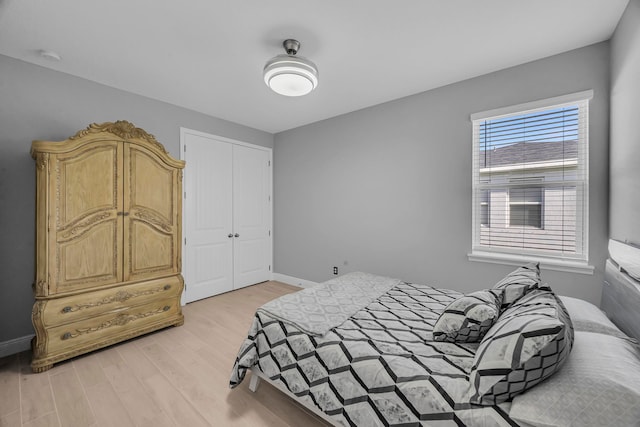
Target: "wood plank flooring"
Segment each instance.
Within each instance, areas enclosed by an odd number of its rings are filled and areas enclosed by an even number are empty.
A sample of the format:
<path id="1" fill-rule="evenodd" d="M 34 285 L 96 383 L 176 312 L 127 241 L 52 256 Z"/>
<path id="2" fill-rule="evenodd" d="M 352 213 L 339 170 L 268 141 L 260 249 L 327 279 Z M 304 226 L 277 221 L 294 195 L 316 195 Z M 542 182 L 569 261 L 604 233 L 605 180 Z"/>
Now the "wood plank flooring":
<path id="1" fill-rule="evenodd" d="M 0 358 L 0 426 L 50 427 L 160 426 L 252 426 L 329 426 L 264 381 L 255 394 L 248 390 L 249 377 L 233 391 L 228 388 L 228 381 L 237 352 L 246 335 L 255 311 L 259 306 L 272 299 L 300 289 L 278 282 L 266 282 L 189 304 L 183 308 L 185 325 L 160 331 L 55 365 L 51 370 L 34 375 L 29 366 L 31 354 L 27 352 Z"/>

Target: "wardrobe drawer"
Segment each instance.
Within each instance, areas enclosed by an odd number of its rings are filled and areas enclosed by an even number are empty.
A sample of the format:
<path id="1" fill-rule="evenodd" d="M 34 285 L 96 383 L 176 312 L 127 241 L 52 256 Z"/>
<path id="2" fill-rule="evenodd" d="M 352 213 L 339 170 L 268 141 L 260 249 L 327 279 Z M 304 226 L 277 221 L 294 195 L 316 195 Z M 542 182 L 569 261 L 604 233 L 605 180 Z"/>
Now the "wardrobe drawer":
<path id="1" fill-rule="evenodd" d="M 100 347 L 118 342 L 172 324 L 178 324 L 182 318 L 180 300 L 175 297 L 171 299 L 159 300 L 154 302 L 104 314 L 72 323 L 48 328 L 47 333 L 47 353 L 52 354 L 91 347 Z"/>
<path id="2" fill-rule="evenodd" d="M 147 303 L 158 300 L 178 297 L 178 301 L 183 288 L 183 283 L 180 275 L 133 284 L 126 285 L 95 292 L 48 300 L 44 308 L 41 319 L 46 327 L 74 322 L 82 319 L 91 318 L 104 313 Z"/>

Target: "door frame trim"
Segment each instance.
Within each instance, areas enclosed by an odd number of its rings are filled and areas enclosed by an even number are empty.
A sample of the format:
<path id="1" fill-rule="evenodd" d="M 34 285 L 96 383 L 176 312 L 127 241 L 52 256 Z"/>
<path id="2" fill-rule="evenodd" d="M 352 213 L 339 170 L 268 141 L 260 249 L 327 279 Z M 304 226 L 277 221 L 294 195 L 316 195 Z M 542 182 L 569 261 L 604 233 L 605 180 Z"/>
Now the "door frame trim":
<path id="1" fill-rule="evenodd" d="M 273 209 L 274 203 L 273 180 L 273 149 L 271 148 L 225 137 L 184 127 L 180 127 L 180 160 L 185 160 L 185 136 L 188 134 L 216 140 L 222 142 L 260 150 L 268 152 L 270 168 L 269 173 L 269 188 L 270 198 L 269 227 L 271 231 L 269 238 L 269 253 L 270 275 L 270 281 L 273 277 L 273 240 L 274 235 L 273 224 Z M 181 299 L 181 306 L 186 306 L 187 281 L 189 280 L 186 273 L 187 270 L 185 266 L 188 261 L 188 257 L 185 243 L 188 236 L 186 234 L 186 223 L 187 219 L 185 195 L 187 190 L 186 185 L 186 178 L 188 163 L 183 170 L 182 189 L 182 243 L 182 275 L 185 281 L 185 285 Z"/>

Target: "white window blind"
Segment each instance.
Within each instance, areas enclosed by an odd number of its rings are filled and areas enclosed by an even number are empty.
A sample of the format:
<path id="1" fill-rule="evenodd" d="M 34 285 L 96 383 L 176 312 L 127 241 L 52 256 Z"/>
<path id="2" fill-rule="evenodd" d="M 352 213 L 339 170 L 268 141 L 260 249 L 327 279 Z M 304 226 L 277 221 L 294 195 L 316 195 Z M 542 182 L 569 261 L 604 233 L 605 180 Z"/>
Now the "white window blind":
<path id="1" fill-rule="evenodd" d="M 473 115 L 473 164 L 472 219 L 473 223 L 472 252 L 511 254 L 587 262 L 588 251 L 588 103 L 592 95 L 590 91 L 543 101 Z"/>

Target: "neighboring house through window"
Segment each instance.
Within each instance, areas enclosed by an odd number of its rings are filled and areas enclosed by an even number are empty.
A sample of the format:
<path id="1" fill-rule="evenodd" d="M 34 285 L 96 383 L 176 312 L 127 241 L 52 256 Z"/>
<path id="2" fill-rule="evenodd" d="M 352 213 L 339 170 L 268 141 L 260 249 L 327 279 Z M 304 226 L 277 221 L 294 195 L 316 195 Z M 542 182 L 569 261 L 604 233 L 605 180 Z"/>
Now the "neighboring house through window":
<path id="1" fill-rule="evenodd" d="M 473 230 L 471 259 L 498 262 L 503 261 L 520 262 L 531 259 L 542 260 L 552 266 L 558 266 L 562 269 L 592 271 L 588 264 L 588 103 L 593 91 L 575 94 L 514 106 L 472 115 L 473 129 Z"/>
<path id="2" fill-rule="evenodd" d="M 542 216 L 543 218 L 543 193 L 544 189 L 541 187 L 528 187 L 523 188 L 510 188 L 509 193 L 509 227 L 528 227 L 538 229 L 543 229 Z"/>

